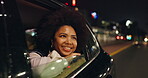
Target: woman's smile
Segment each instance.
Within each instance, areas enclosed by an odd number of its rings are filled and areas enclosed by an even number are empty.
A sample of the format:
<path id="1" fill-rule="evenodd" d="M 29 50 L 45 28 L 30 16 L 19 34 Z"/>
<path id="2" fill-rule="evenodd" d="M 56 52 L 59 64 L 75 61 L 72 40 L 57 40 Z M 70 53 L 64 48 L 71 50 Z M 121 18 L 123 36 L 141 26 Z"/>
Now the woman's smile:
<path id="1" fill-rule="evenodd" d="M 64 50 L 67 52 L 71 52 L 71 49 L 73 48 L 67 47 L 63 47 L 63 51 Z"/>

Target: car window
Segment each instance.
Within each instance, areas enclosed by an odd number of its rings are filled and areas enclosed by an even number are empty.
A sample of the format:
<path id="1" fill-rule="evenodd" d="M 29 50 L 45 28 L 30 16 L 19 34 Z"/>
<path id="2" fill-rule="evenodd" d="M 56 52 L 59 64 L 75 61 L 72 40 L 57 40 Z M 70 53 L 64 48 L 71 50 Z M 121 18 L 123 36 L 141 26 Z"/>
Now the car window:
<path id="1" fill-rule="evenodd" d="M 35 33 L 36 28 L 35 28 L 38 24 L 39 20 L 43 17 L 42 16 L 48 13 L 54 12 L 53 11 L 53 9 L 50 10 L 49 8 L 47 11 L 47 9 L 37 5 L 24 1 L 20 0 L 20 1 L 18 0 L 18 5 L 17 3 L 19 10 L 19 11 L 21 18 L 23 24 L 26 30 L 25 29 L 26 37 L 26 41 L 28 49 L 28 51 L 31 51 L 36 49 L 36 31 Z M 67 76 L 72 72 L 78 68 L 79 67 L 86 62 L 84 55 L 83 53 L 81 56 L 70 57 L 65 59 L 61 59 L 50 62 L 51 63 L 41 65 L 36 67 L 32 67 L 33 75 L 34 78 L 45 78 L 54 77 L 61 78 L 61 77 L 63 78 Z"/>
<path id="2" fill-rule="evenodd" d="M 93 56 L 97 53 L 99 53 L 100 49 L 98 42 L 92 31 L 90 31 L 90 35 L 87 46 L 88 46 L 90 52 L 93 57 L 95 57 Z"/>
<path id="3" fill-rule="evenodd" d="M 46 78 L 51 77 L 62 78 L 66 77 L 72 73 L 72 72 L 76 71 L 78 71 L 76 70 L 84 64 L 88 62 L 94 57 L 95 57 L 96 54 L 100 52 L 99 44 L 98 43 L 91 30 L 91 29 L 88 28 L 88 30 L 86 30 L 86 33 L 88 33 L 88 37 L 89 36 L 87 40 L 86 47 L 85 46 L 83 50 L 82 48 L 82 53 L 83 53 L 81 56 L 77 56 L 68 58 L 65 60 L 66 59 L 61 59 L 53 61 L 49 63 L 45 64 L 32 68 L 33 72 L 33 74 L 34 78 Z M 35 29 L 30 29 L 26 30 L 26 36 L 27 40 L 26 38 L 28 45 L 28 49 L 31 50 L 36 46 L 35 42 L 36 34 Z"/>
<path id="4" fill-rule="evenodd" d="M 59 59 L 46 64 L 41 65 L 36 67 L 32 67 L 33 75 L 34 78 L 50 78 L 48 77 L 64 78 L 68 76 L 68 75 L 75 71 L 84 64 L 86 63 L 96 55 L 97 52 L 98 54 L 100 50 L 99 45 L 91 30 L 86 24 L 86 28 L 85 32 L 88 33 L 88 37 L 87 42 L 85 46 L 82 50 L 82 55 L 80 56 L 71 57 L 64 59 Z M 51 9 L 44 8 L 39 5 L 33 4 L 32 3 L 21 0 L 17 0 L 18 2 L 17 6 L 18 4 L 19 11 L 21 18 L 23 24 L 26 30 L 25 29 L 26 37 L 26 41 L 28 49 L 28 51 L 31 51 L 36 49 L 36 31 L 35 33 L 36 28 L 35 28 L 38 24 L 39 20 L 43 17 L 42 16 L 48 13 L 52 13 L 54 11 L 51 7 Z"/>
<path id="5" fill-rule="evenodd" d="M 35 67 L 32 68 L 33 73 L 33 77 L 36 78 L 44 78 L 53 77 L 60 78 L 64 78 L 66 77 L 82 65 L 86 62 L 85 56 L 86 55 L 82 53 L 82 55 L 80 56 L 75 56 L 64 59 L 59 59 L 46 64 L 45 64 Z M 33 50 L 35 48 L 36 44 L 35 40 L 36 36 L 36 32 L 34 30 L 36 29 L 29 29 L 27 30 L 26 31 L 26 41 L 28 45 L 28 50 Z"/>

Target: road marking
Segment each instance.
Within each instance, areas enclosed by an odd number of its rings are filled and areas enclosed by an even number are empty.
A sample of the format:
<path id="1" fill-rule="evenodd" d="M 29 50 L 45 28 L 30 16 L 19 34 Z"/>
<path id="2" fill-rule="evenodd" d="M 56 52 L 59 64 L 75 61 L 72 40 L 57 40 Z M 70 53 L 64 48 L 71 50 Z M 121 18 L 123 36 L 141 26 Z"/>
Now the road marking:
<path id="1" fill-rule="evenodd" d="M 129 48 L 132 44 L 128 45 L 122 48 L 118 49 L 118 50 L 111 53 L 109 54 L 112 56 L 124 50 L 125 49 Z"/>

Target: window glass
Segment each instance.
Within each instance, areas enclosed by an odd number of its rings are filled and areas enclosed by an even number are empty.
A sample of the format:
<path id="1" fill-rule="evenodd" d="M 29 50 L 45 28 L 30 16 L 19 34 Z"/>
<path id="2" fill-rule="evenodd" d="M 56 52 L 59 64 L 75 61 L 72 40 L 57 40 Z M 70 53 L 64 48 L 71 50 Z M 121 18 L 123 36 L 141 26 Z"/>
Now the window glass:
<path id="1" fill-rule="evenodd" d="M 66 77 L 75 70 L 79 67 L 86 62 L 83 55 L 81 56 L 71 57 L 66 59 L 62 59 L 56 60 L 47 64 L 42 65 L 32 68 L 33 72 L 33 77 L 36 78 L 50 78 L 48 77 L 53 78 L 51 77 L 60 78 L 64 78 Z"/>
<path id="2" fill-rule="evenodd" d="M 96 54 L 97 53 L 101 52 L 100 51 L 100 48 L 97 40 L 95 36 L 91 30 L 92 29 L 88 28 L 88 31 L 86 31 L 88 34 L 89 35 L 88 38 L 86 45 L 86 48 L 85 46 L 87 53 L 88 51 L 89 56 L 88 54 L 89 59 L 93 58 Z"/>

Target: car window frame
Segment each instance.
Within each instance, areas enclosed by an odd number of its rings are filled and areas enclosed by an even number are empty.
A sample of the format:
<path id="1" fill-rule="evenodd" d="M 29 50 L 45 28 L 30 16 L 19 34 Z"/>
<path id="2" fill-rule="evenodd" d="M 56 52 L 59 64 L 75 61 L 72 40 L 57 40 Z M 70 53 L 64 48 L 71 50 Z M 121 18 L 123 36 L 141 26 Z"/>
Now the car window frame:
<path id="1" fill-rule="evenodd" d="M 68 77 L 71 76 L 69 77 L 74 77 L 78 74 L 90 64 L 91 64 L 92 61 L 99 55 L 100 51 L 99 51 L 94 54 L 96 55 L 93 55 L 89 52 L 85 52 L 84 55 L 85 55 L 85 59 L 87 59 L 87 61 L 81 66 L 70 74 L 69 73 Z M 93 33 L 88 24 L 86 24 L 86 26 L 89 31 L 87 32 L 90 32 L 91 36 L 92 34 L 93 40 L 94 38 L 96 42 L 95 42 L 98 48 L 100 48 L 98 41 L 93 34 Z M 50 0 L 54 2 L 52 3 L 55 3 L 61 7 L 64 7 L 62 8 L 66 7 L 66 6 L 57 2 L 53 0 Z M 49 9 L 49 7 L 41 6 L 42 7 L 47 8 L 45 9 Z M 36 3 L 34 4 L 39 5 L 37 4 L 41 5 L 42 4 Z M 34 0 L 30 0 L 32 1 Z M 40 0 L 36 0 L 38 1 Z M 43 3 L 44 3 L 44 2 L 43 1 Z M 50 8 L 51 8 L 51 7 L 50 6 Z"/>

